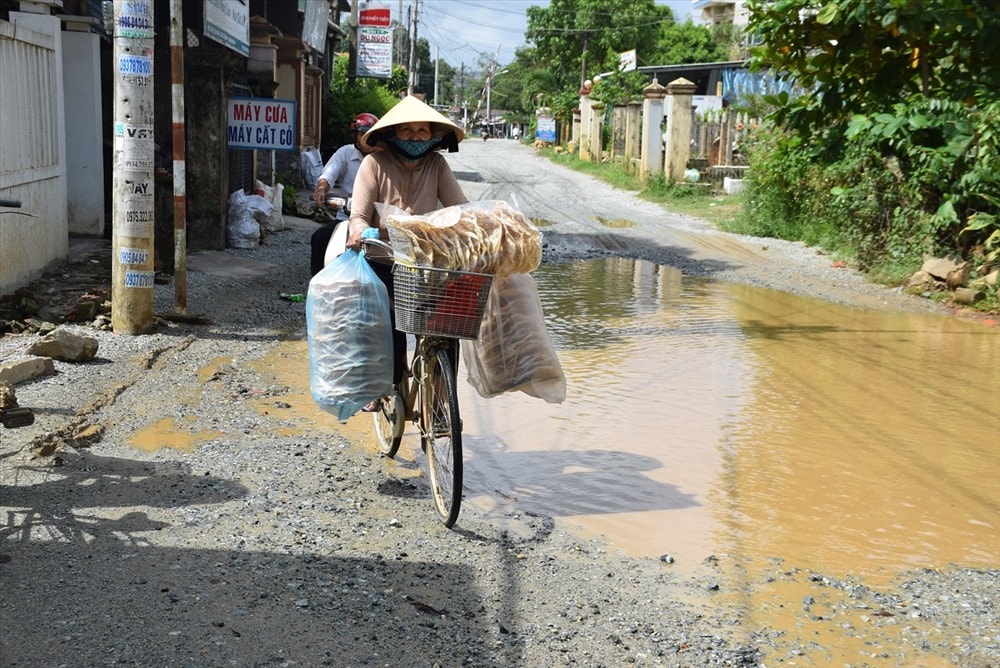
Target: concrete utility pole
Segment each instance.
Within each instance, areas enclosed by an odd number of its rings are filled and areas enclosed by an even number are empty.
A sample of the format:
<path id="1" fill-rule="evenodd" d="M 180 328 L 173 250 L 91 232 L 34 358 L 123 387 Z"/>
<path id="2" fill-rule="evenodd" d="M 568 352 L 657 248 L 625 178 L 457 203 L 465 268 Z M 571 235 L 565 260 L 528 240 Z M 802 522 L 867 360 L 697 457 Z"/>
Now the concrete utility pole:
<path id="1" fill-rule="evenodd" d="M 394 41 L 395 60 L 395 64 L 402 64 L 403 60 L 403 45 L 404 43 L 402 38 L 403 18 L 403 0 L 399 0 L 398 4 L 397 25 L 398 30 L 394 29 L 393 37 Z M 354 6 L 358 4 L 357 0 L 351 5 Z"/>
<path id="2" fill-rule="evenodd" d="M 170 11 L 170 34 L 172 109 L 173 197 L 174 258 L 175 308 L 178 314 L 187 314 L 186 250 L 186 164 L 184 82 L 184 54 L 182 5 L 181 0 L 171 0 Z"/>
<path id="3" fill-rule="evenodd" d="M 351 5 L 351 14 L 348 39 L 349 39 L 349 47 L 348 51 L 349 55 L 348 76 L 349 85 L 353 88 L 356 79 L 357 65 L 358 37 L 359 11 L 359 1 L 355 0 Z"/>
<path id="4" fill-rule="evenodd" d="M 498 45 L 497 51 L 487 69 L 486 79 L 485 81 L 486 85 L 481 89 L 479 99 L 473 115 L 473 122 L 475 122 L 482 107 L 484 100 L 488 97 L 490 81 L 491 81 L 493 74 L 493 70 L 496 64 L 502 45 Z M 489 116 L 490 111 L 487 108 L 487 121 Z"/>
<path id="5" fill-rule="evenodd" d="M 488 127 L 491 121 L 491 93 L 492 83 L 496 62 L 494 61 L 490 66 L 488 72 L 486 84 L 486 114 L 485 118 L 486 126 Z"/>
<path id="6" fill-rule="evenodd" d="M 112 325 L 115 332 L 126 334 L 141 334 L 151 330 L 153 323 L 154 249 L 154 95 L 153 91 L 154 3 L 114 0 L 113 64 L 114 70 L 114 124 L 112 209 L 113 233 L 112 284 Z"/>
<path id="7" fill-rule="evenodd" d="M 417 70 L 417 10 L 418 0 L 414 0 L 411 9 L 411 26 L 410 45 L 408 86 L 407 91 L 408 95 L 412 95 L 416 84 Z"/>

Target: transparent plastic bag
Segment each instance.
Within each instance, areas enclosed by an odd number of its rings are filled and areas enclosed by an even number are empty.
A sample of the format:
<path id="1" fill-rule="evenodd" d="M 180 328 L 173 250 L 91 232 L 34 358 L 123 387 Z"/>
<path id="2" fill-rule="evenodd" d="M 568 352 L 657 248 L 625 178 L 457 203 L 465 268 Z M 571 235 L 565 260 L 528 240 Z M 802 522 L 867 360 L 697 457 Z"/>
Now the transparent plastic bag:
<path id="1" fill-rule="evenodd" d="M 468 381 L 483 398 L 490 398 L 506 392 L 520 391 L 550 403 L 563 403 L 566 395 L 566 379 L 554 347 L 547 331 L 534 277 L 526 273 L 494 278 L 477 340 L 462 341 L 463 360 L 468 371 Z"/>
<path id="2" fill-rule="evenodd" d="M 261 239 L 261 226 L 255 218 L 255 209 L 251 205 L 252 199 L 242 189 L 232 192 L 229 198 L 229 204 L 226 228 L 227 247 L 245 249 L 257 249 Z M 257 199 L 263 198 L 253 196 Z"/>
<path id="3" fill-rule="evenodd" d="M 311 279 L 307 293 L 306 308 L 311 394 L 321 408 L 345 421 L 373 399 L 390 394 L 392 390 L 393 356 L 390 303 L 386 288 L 359 251 L 347 250 Z"/>

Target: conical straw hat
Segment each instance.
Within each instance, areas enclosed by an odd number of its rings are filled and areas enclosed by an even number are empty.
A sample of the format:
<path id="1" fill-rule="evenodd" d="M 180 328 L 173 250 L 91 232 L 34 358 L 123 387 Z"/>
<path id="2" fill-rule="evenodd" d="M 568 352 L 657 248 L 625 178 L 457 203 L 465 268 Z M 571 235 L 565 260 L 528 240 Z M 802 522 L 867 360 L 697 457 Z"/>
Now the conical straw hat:
<path id="1" fill-rule="evenodd" d="M 457 142 L 461 142 L 464 137 L 464 131 L 459 126 L 415 96 L 410 95 L 404 98 L 381 117 L 379 121 L 367 132 L 362 137 L 360 143 L 368 149 L 374 149 L 376 136 L 388 128 L 405 123 L 416 122 L 430 122 L 433 136 L 443 136 L 450 132 L 454 132 Z"/>

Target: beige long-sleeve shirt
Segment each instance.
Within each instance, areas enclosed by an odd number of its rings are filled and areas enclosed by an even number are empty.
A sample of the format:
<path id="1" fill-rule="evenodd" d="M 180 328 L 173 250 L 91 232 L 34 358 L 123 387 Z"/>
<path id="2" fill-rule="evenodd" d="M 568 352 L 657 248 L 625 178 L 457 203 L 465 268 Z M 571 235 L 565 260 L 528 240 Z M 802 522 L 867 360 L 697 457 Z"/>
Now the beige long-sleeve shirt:
<path id="1" fill-rule="evenodd" d="M 349 226 L 351 238 L 355 238 L 367 227 L 379 227 L 382 240 L 388 239 L 384 221 L 381 221 L 375 206 L 377 202 L 392 205 L 413 214 L 423 214 L 445 207 L 469 202 L 444 157 L 439 153 L 432 153 L 413 164 L 403 162 L 387 150 L 369 154 L 365 157 L 358 172 L 354 185 Z"/>

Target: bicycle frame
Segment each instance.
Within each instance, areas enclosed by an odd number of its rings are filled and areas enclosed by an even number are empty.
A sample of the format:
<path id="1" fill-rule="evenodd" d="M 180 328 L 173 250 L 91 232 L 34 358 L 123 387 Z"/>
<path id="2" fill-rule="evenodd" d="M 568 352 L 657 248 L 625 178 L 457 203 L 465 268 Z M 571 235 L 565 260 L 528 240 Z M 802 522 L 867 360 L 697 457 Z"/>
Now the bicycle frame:
<path id="1" fill-rule="evenodd" d="M 427 368 L 428 360 L 434 357 L 438 350 L 447 350 L 453 340 L 446 337 L 419 335 L 414 335 L 416 339 L 413 355 L 402 380 L 402 387 L 397 387 L 397 392 L 403 403 L 404 411 L 404 420 L 418 426 L 422 439 L 432 432 L 433 425 L 428 423 L 425 416 L 421 410 L 420 393 L 422 387 L 427 381 L 423 373 L 423 369 Z M 386 456 L 394 456 L 394 452 Z"/>
<path id="2" fill-rule="evenodd" d="M 433 326 L 427 311 L 419 311 L 425 320 L 419 323 L 416 317 L 400 319 L 400 283 L 397 273 L 394 296 L 398 328 L 415 336 L 416 343 L 409 367 L 393 396 L 380 398 L 378 410 L 374 414 L 375 428 L 382 454 L 388 457 L 394 457 L 401 443 L 405 422 L 413 421 L 419 429 L 422 450 L 426 456 L 432 496 L 437 511 L 445 527 L 451 527 L 457 519 L 461 503 L 463 474 L 461 422 L 457 390 L 457 340 L 470 337 L 468 315 L 461 313 L 459 317 L 444 321 L 446 325 Z M 402 313 L 410 317 L 415 311 L 407 310 L 410 301 L 419 302 L 415 309 L 425 306 L 428 298 L 445 299 L 449 294 L 447 287 L 451 282 L 476 277 L 473 294 L 484 302 L 492 276 L 427 268 L 406 266 L 406 275 L 429 279 L 435 276 L 446 281 L 405 284 L 406 296 Z M 373 239 L 362 240 L 367 253 L 368 246 L 392 250 L 386 243 Z M 482 317 L 482 310 L 478 310 L 477 319 Z M 450 306 L 449 302 L 432 301 Z M 457 297 L 452 297 L 456 303 L 461 303 Z M 464 279 L 452 278 L 461 274 Z M 478 319 L 473 324 L 478 330 Z"/>

